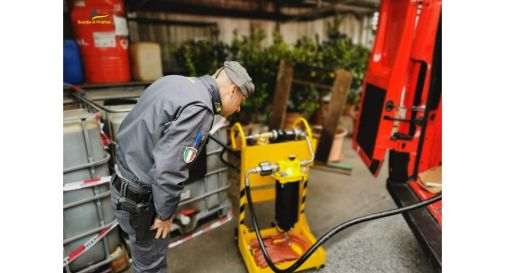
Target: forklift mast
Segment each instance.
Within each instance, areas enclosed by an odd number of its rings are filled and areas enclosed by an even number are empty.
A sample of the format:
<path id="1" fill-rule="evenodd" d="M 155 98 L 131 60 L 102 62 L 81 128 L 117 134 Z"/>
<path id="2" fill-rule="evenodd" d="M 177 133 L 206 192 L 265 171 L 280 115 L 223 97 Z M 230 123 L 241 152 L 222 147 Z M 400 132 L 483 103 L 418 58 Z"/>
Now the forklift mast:
<path id="1" fill-rule="evenodd" d="M 404 206 L 432 197 L 431 193 L 425 191 L 415 183 L 419 173 L 442 165 L 442 94 L 441 79 L 442 75 L 441 48 L 441 16 L 442 0 L 383 0 L 380 5 L 378 26 L 375 41 L 363 83 L 359 109 L 353 137 L 353 146 L 374 176 L 378 175 L 387 151 L 389 151 L 389 175 L 387 183 L 388 190 L 398 206 Z M 434 267 L 441 270 L 442 259 L 441 251 L 442 214 L 441 201 L 427 207 L 403 215 L 422 246 L 429 254 Z"/>

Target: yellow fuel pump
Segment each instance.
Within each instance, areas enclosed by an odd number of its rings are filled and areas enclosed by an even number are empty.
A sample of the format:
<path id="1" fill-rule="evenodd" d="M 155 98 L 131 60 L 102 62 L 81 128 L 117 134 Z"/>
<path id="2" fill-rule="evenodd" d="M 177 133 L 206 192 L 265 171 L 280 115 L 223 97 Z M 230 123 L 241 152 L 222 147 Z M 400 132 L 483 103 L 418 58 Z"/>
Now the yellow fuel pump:
<path id="1" fill-rule="evenodd" d="M 261 237 L 268 242 L 267 251 L 275 256 L 274 250 L 283 243 L 283 251 L 291 255 L 282 254 L 275 264 L 280 270 L 292 266 L 298 256 L 302 254 L 317 241 L 310 229 L 304 213 L 309 172 L 309 167 L 313 165 L 315 147 L 317 143 L 312 137 L 312 132 L 306 120 L 302 118 L 293 122 L 292 129 L 284 130 L 277 130 L 255 135 L 245 136 L 241 125 L 237 122 L 231 129 L 232 149 L 240 149 L 241 159 L 241 168 L 239 220 L 236 237 L 239 250 L 249 272 L 261 273 L 274 272 L 262 260 L 262 255 L 257 246 L 258 242 L 255 232 L 245 224 L 247 199 L 245 186 L 247 185 L 250 191 L 250 197 L 253 203 L 264 203 L 269 202 L 275 204 L 275 227 L 260 229 Z M 318 247 L 314 252 L 296 271 L 301 271 L 314 268 L 318 269 L 325 265 L 326 253 L 322 247 Z M 240 141 L 240 148 L 237 142 L 236 135 Z"/>

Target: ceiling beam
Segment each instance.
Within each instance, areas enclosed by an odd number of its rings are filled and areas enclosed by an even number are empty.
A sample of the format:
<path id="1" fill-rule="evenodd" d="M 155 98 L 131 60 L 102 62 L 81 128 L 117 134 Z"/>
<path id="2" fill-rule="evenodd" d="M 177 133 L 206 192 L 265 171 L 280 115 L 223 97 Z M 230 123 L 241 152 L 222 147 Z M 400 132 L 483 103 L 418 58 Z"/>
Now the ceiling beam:
<path id="1" fill-rule="evenodd" d="M 181 1 L 145 0 L 141 2 L 131 0 L 127 2 L 128 12 L 141 11 L 151 11 L 166 12 L 180 14 L 189 14 L 207 16 L 239 18 L 263 20 L 270 20 L 277 21 L 281 23 L 290 22 L 300 22 L 316 20 L 333 16 L 337 13 L 350 13 L 359 17 L 365 14 L 372 14 L 375 10 L 367 8 L 353 6 L 349 0 L 345 1 L 337 1 L 334 3 L 343 3 L 321 8 L 316 8 L 311 11 L 305 13 L 293 15 L 294 14 L 286 14 L 282 12 L 283 3 L 287 1 L 263 1 L 260 6 L 257 1 L 244 1 L 244 8 L 232 8 L 221 4 L 213 5 L 206 4 L 204 5 L 189 1 Z M 235 1 L 236 7 L 239 2 Z M 271 6 L 268 2 L 274 3 Z M 302 3 L 305 1 L 300 1 L 297 3 Z M 279 5 L 277 9 L 275 4 Z"/>

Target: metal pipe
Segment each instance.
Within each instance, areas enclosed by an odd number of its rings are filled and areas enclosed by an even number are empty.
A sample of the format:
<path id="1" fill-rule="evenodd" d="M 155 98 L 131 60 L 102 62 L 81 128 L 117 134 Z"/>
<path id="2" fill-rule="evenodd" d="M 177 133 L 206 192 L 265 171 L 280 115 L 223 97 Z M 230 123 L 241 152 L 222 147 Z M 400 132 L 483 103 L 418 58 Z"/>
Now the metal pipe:
<path id="1" fill-rule="evenodd" d="M 219 188 L 213 191 L 207 193 L 195 198 L 188 200 L 179 203 L 179 206 L 185 205 L 189 203 L 194 202 L 209 196 L 220 192 L 228 189 L 229 187 L 230 189 L 231 184 L 228 185 L 220 188 Z"/>
<path id="2" fill-rule="evenodd" d="M 110 191 L 106 191 L 108 192 L 101 193 L 97 195 L 84 199 L 75 202 L 69 203 L 64 205 L 63 209 L 67 209 L 73 207 L 89 202 L 100 199 L 106 197 L 110 195 Z"/>
<path id="3" fill-rule="evenodd" d="M 102 110 L 108 113 L 121 113 L 130 112 L 130 110 L 121 109 L 117 110 L 111 109 L 105 106 L 99 104 L 94 101 L 90 100 L 89 99 L 82 96 L 77 96 L 77 95 L 73 97 L 75 97 L 82 102 L 94 108 L 98 111 Z M 122 96 L 121 99 L 136 98 L 140 97 L 137 95 L 124 95 L 126 96 Z"/>
<path id="4" fill-rule="evenodd" d="M 69 267 L 69 265 L 68 263 L 65 267 L 65 269 L 66 273 L 71 273 L 71 271 Z M 64 247 L 63 249 L 63 253 L 64 253 L 63 257 L 67 257 L 68 256 L 66 251 Z"/>
<path id="5" fill-rule="evenodd" d="M 223 151 L 225 149 L 220 149 L 216 150 L 210 151 L 206 153 L 207 157 L 209 155 L 217 154 Z"/>
<path id="6" fill-rule="evenodd" d="M 95 118 L 95 115 L 94 114 L 90 114 L 86 116 L 76 116 L 64 117 L 63 121 L 65 122 L 68 121 L 80 121 L 84 118 L 88 119 L 89 118 Z"/>
<path id="7" fill-rule="evenodd" d="M 305 138 L 309 147 L 309 149 L 311 153 L 311 159 L 307 161 L 308 160 L 301 160 L 300 162 L 302 166 L 305 166 L 310 164 L 314 162 L 315 155 L 312 146 L 312 144 L 308 136 L 306 135 L 305 134 Z"/>
<path id="8" fill-rule="evenodd" d="M 205 208 L 208 208 L 209 206 L 209 201 L 206 197 L 210 196 L 206 194 L 199 196 L 200 199 L 204 199 Z M 204 191 L 206 192 L 208 191 L 207 178 L 209 176 L 205 175 L 204 178 L 204 184 L 203 182 Z M 219 173 L 220 172 L 216 173 L 219 174 Z"/>
<path id="9" fill-rule="evenodd" d="M 63 170 L 63 173 L 65 173 L 81 169 L 87 168 L 93 166 L 101 165 L 109 161 L 110 157 L 111 158 L 109 154 L 107 152 L 105 158 L 98 161 L 88 163 L 80 165 L 67 168 Z"/>
<path id="10" fill-rule="evenodd" d="M 88 158 L 88 162 L 94 162 L 94 155 L 93 151 L 91 147 L 89 132 L 87 124 L 87 119 L 83 117 L 82 121 L 83 131 L 85 143 L 86 151 Z M 98 216 L 100 225 L 105 225 L 104 214 L 104 210 L 100 198 L 95 199 L 95 204 L 97 208 Z M 106 256 L 109 256 L 109 248 L 107 240 L 104 240 L 104 249 Z M 91 165 L 91 177 L 96 177 L 96 170 L 95 165 Z M 93 187 L 93 191 L 95 196 L 100 196 L 98 187 Z"/>
<path id="11" fill-rule="evenodd" d="M 208 172 L 205 174 L 205 177 L 218 173 L 222 172 L 227 171 L 227 168 L 225 167 L 212 171 Z"/>
<path id="12" fill-rule="evenodd" d="M 93 162 L 94 162 L 93 153 L 91 149 L 89 133 L 87 125 L 87 121 L 86 117 L 81 119 L 82 125 L 84 138 L 86 153 L 88 159 L 88 163 Z M 91 176 L 92 178 L 95 177 L 96 171 L 94 165 L 92 165 L 91 168 Z"/>
<path id="13" fill-rule="evenodd" d="M 249 175 L 253 173 L 258 173 L 262 170 L 258 168 L 260 167 L 255 167 L 255 168 L 248 170 L 245 175 L 245 186 L 250 187 L 249 180 Z"/>
<path id="14" fill-rule="evenodd" d="M 95 234 L 99 232 L 112 224 L 117 220 L 113 220 L 112 222 L 106 224 L 80 234 L 74 236 L 70 238 L 65 239 L 63 243 L 64 245 L 72 242 L 90 235 Z"/>

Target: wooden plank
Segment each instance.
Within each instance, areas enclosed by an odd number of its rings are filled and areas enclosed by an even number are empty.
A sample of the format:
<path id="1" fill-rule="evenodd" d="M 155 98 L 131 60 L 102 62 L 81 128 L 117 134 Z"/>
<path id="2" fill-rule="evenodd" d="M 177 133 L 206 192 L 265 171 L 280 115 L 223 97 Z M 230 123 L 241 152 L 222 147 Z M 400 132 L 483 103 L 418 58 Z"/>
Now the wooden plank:
<path id="1" fill-rule="evenodd" d="M 334 136 L 337 130 L 340 116 L 345 105 L 347 96 L 352 80 L 352 73 L 338 68 L 335 73 L 336 77 L 333 85 L 333 89 L 329 107 L 330 111 L 324 121 L 323 126 L 316 153 L 315 160 L 326 164 L 332 145 Z"/>
<path id="2" fill-rule="evenodd" d="M 279 70 L 277 76 L 274 98 L 272 106 L 272 115 L 270 119 L 269 129 L 271 130 L 275 129 L 282 128 L 284 122 L 285 114 L 288 104 L 293 79 L 294 63 L 288 60 L 281 60 L 279 66 Z"/>
<path id="3" fill-rule="evenodd" d="M 313 166 L 310 168 L 314 169 L 329 172 L 341 174 L 348 175 L 350 176 L 352 172 L 352 171 L 340 169 L 338 168 L 334 168 L 327 166 L 320 162 L 315 162 Z"/>

